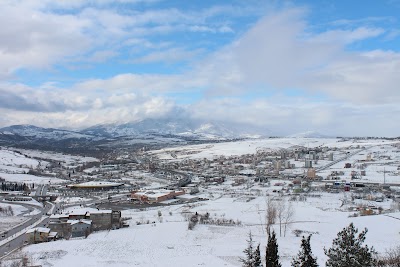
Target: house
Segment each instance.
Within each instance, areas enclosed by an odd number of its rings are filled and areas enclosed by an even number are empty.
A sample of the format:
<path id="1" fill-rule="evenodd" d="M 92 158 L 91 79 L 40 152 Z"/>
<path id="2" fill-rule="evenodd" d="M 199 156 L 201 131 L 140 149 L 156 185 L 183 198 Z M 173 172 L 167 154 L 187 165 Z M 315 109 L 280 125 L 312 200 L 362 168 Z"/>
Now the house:
<path id="1" fill-rule="evenodd" d="M 57 237 L 57 233 L 55 232 L 51 232 L 51 228 L 39 227 L 38 228 L 34 228 L 27 231 L 26 234 L 26 238 L 29 243 L 34 243 L 47 242 L 53 240 L 55 240 Z"/>
<path id="2" fill-rule="evenodd" d="M 119 211 L 107 210 L 100 210 L 98 211 L 94 211 L 90 212 L 90 219 L 92 222 L 92 227 L 93 231 L 104 230 L 115 229 L 119 229 L 122 225 L 121 216 L 121 212 Z"/>
<path id="3" fill-rule="evenodd" d="M 50 221 L 48 224 L 48 228 L 50 228 L 52 232 L 57 232 L 59 238 L 65 238 L 67 239 L 71 237 L 71 224 L 66 221 Z"/>
<path id="4" fill-rule="evenodd" d="M 67 214 L 54 214 L 50 215 L 49 219 L 50 223 L 53 222 L 67 222 L 65 221 L 69 220 L 69 215 Z"/>
<path id="5" fill-rule="evenodd" d="M 79 209 L 77 210 L 72 210 L 68 215 L 69 220 L 75 220 L 86 219 L 89 215 L 89 211 L 83 209 Z"/>
<path id="6" fill-rule="evenodd" d="M 50 216 L 49 228 L 53 231 L 57 231 L 59 233 L 59 237 L 63 238 L 67 238 L 77 236 L 84 236 L 88 233 L 86 230 L 90 228 L 89 234 L 93 231 L 105 230 L 114 229 L 119 229 L 122 225 L 121 212 L 113 210 L 80 209 L 78 210 L 74 210 L 67 214 L 58 214 Z"/>
<path id="7" fill-rule="evenodd" d="M 92 227 L 92 221 L 90 220 L 82 219 L 80 220 L 69 220 L 66 222 L 70 225 L 71 229 L 71 237 L 81 237 L 85 236 L 86 237 L 91 233 Z"/>

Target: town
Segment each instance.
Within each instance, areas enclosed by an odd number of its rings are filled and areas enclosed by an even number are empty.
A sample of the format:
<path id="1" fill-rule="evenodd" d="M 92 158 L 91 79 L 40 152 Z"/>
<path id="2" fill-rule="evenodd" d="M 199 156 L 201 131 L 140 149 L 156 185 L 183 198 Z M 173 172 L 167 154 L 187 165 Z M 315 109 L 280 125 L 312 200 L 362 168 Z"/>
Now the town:
<path id="1" fill-rule="evenodd" d="M 400 208 L 400 143 L 396 140 L 374 139 L 310 139 L 271 138 L 256 140 L 248 140 L 152 149 L 145 147 L 135 150 L 122 149 L 102 158 L 87 157 L 83 155 L 64 155 L 57 153 L 4 147 L 0 150 L 1 172 L 1 206 L 5 210 L 24 210 L 10 217 L 4 212 L 1 218 L 8 218 L 1 225 L 1 257 L 3 261 L 14 261 L 24 255 L 15 251 L 45 242 L 57 242 L 82 238 L 86 239 L 94 233 L 115 230 L 129 229 L 133 231 L 143 225 L 166 224 L 166 209 L 173 218 L 172 209 L 182 211 L 181 221 L 188 221 L 194 213 L 198 213 L 194 207 L 204 207 L 224 197 L 257 208 L 262 228 L 266 225 L 260 201 L 276 200 L 285 206 L 285 199 L 297 200 L 330 198 L 332 202 L 340 202 L 340 211 L 351 217 L 381 215 L 393 216 Z M 202 223 L 218 225 L 242 225 L 246 218 L 227 218 L 207 211 L 208 216 L 200 219 Z M 285 236 L 287 225 L 295 236 L 308 231 L 294 228 L 296 220 L 292 218 L 285 222 Z M 157 211 L 157 216 L 147 218 L 152 209 Z M 189 229 L 193 229 L 195 225 L 191 223 Z M 225 202 L 220 208 L 227 208 Z"/>

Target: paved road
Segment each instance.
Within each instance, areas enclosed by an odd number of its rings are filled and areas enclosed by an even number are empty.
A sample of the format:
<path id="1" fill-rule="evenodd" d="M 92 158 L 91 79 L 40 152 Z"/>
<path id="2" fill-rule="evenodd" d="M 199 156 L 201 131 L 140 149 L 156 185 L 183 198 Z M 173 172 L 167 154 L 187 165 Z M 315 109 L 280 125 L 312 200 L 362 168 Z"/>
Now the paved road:
<path id="1" fill-rule="evenodd" d="M 342 161 L 346 160 L 351 157 L 363 151 L 370 149 L 372 147 L 369 147 L 361 149 L 348 154 L 347 155 L 328 164 L 321 167 L 316 168 L 317 173 L 318 172 L 326 169 Z"/>
<path id="2" fill-rule="evenodd" d="M 48 187 L 47 185 L 38 185 L 38 190 L 37 188 L 35 196 L 45 196 L 47 195 Z"/>
<path id="3" fill-rule="evenodd" d="M 17 226 L 12 229 L 8 230 L 6 237 L 0 240 L 3 240 L 9 237 L 14 237 L 13 239 L 6 243 L 0 246 L 0 258 L 5 255 L 23 246 L 25 241 L 25 234 L 18 235 L 18 233 L 30 226 L 40 221 L 43 221 L 37 227 L 45 227 L 47 224 L 49 219 L 47 218 L 43 219 L 43 215 L 44 215 L 50 210 L 52 206 L 50 204 L 46 204 L 46 207 L 43 209 L 38 206 L 22 203 L 17 203 L 30 209 L 35 208 L 41 210 L 39 214 L 33 216 L 22 224 Z"/>

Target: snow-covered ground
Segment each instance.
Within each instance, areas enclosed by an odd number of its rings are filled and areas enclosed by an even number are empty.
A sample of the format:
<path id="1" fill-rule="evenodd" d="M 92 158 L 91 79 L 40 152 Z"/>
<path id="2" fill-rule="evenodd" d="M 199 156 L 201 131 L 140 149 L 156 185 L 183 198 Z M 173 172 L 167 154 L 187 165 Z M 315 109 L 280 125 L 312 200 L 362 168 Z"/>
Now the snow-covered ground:
<path id="1" fill-rule="evenodd" d="M 286 149 L 295 146 L 302 146 L 308 148 L 318 147 L 321 146 L 343 148 L 351 146 L 372 146 L 382 144 L 390 144 L 395 143 L 394 141 L 370 140 L 362 140 L 341 142 L 340 139 L 332 138 L 272 138 L 268 139 L 257 139 L 232 142 L 224 142 L 212 144 L 208 144 L 185 146 L 169 148 L 152 151 L 151 153 L 158 156 L 161 159 L 167 159 L 171 160 L 175 158 L 172 154 L 176 155 L 176 159 L 200 159 L 205 158 L 212 159 L 213 157 L 224 156 L 232 156 L 248 154 L 253 154 L 260 150 L 273 150 Z"/>
<path id="2" fill-rule="evenodd" d="M 24 155 L 21 154 L 16 152 L 3 149 L 0 149 L 0 165 L 11 166 L 21 166 L 21 165 L 25 167 L 35 167 L 38 165 L 38 161 L 35 159 L 29 158 Z"/>
<path id="3" fill-rule="evenodd" d="M 92 199 L 81 197 L 58 197 L 55 202 L 57 203 L 72 204 L 76 204 L 85 203 L 83 202 L 88 201 Z"/>
<path id="4" fill-rule="evenodd" d="M 28 213 L 28 209 L 25 207 L 21 205 L 15 204 L 14 202 L 12 203 L 0 203 L 0 207 L 4 209 L 9 209 L 7 208 L 11 206 L 13 213 L 12 215 L 8 213 L 0 213 L 0 232 L 2 232 L 6 231 L 19 224 L 24 222 L 29 219 L 27 216 L 32 215 L 38 214 L 40 212 L 36 209 L 33 209 L 33 211 Z"/>
<path id="5" fill-rule="evenodd" d="M 0 203 L 0 207 L 4 209 L 9 207 L 10 205 L 13 211 L 13 215 L 16 216 L 20 215 L 22 212 L 26 212 L 27 210 L 26 208 L 20 205 L 4 203 Z M 0 214 L 0 218 L 2 215 L 3 214 Z M 3 217 L 5 217 L 4 215 Z"/>
<path id="6" fill-rule="evenodd" d="M 64 162 L 68 165 L 72 165 L 77 163 L 86 162 L 96 162 L 99 160 L 98 159 L 91 157 L 87 157 L 70 155 L 61 153 L 52 152 L 46 151 L 31 150 L 19 149 L 15 149 L 18 151 L 22 153 L 31 157 L 43 159 L 52 159 L 57 161 Z"/>
<path id="7" fill-rule="evenodd" d="M 58 178 L 50 177 L 46 177 L 36 176 L 28 174 L 16 174 L 0 173 L 0 177 L 4 178 L 6 181 L 10 182 L 14 182 L 32 184 L 32 183 L 39 184 L 54 184 L 66 182 L 63 180 Z"/>
<path id="8" fill-rule="evenodd" d="M 248 233 L 251 232 L 256 243 L 260 243 L 263 248 L 266 244 L 265 221 L 265 208 L 266 196 L 261 196 L 249 201 L 242 201 L 240 197 L 221 196 L 216 192 L 212 200 L 186 205 L 181 205 L 157 208 L 141 212 L 131 210 L 123 211 L 123 217 L 132 217 L 129 228 L 93 233 L 86 239 L 74 239 L 29 246 L 24 248 L 24 252 L 31 256 L 35 263 L 45 266 L 111 266 L 241 266 L 239 259 L 247 245 L 246 241 Z M 400 233 L 400 225 L 398 220 L 387 215 L 400 218 L 400 213 L 349 218 L 350 212 L 346 211 L 347 206 L 342 206 L 340 199 L 345 197 L 341 194 L 321 193 L 321 197 L 309 198 L 305 201 L 296 201 L 292 202 L 295 212 L 294 220 L 289 226 L 286 236 L 279 237 L 279 224 L 272 226 L 278 234 L 279 249 L 283 267 L 290 266 L 291 259 L 299 250 L 301 237 L 296 237 L 292 230 L 298 229 L 313 234 L 311 241 L 314 254 L 318 257 L 319 264 L 323 267 L 326 257 L 323 252 L 324 247 L 330 247 L 333 239 L 340 230 L 352 221 L 361 230 L 365 227 L 369 229 L 366 242 L 375 247 L 380 253 L 399 244 Z M 208 212 L 212 218 L 222 218 L 242 221 L 242 226 L 227 226 L 205 225 L 198 224 L 193 230 L 188 230 L 188 223 L 185 219 L 185 214 L 197 212 L 201 214 Z M 159 210 L 163 216 L 161 220 L 158 215 Z M 145 223 L 137 226 L 137 222 Z"/>

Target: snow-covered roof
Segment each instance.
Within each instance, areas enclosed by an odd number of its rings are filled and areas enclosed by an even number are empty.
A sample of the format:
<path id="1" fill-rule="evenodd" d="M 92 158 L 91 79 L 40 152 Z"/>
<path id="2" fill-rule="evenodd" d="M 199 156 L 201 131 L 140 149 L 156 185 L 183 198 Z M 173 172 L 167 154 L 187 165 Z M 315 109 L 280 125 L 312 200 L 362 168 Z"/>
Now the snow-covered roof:
<path id="1" fill-rule="evenodd" d="M 68 187 L 81 188 L 94 188 L 111 187 L 115 187 L 124 185 L 123 183 L 119 183 L 102 181 L 89 181 L 91 182 L 86 182 L 78 184 L 73 184 L 67 185 Z"/>
<path id="2" fill-rule="evenodd" d="M 79 223 L 84 223 L 89 225 L 92 224 L 92 220 L 82 219 L 80 220 L 69 220 L 66 222 L 72 225 Z"/>
<path id="3" fill-rule="evenodd" d="M 88 212 L 89 214 L 89 211 L 85 209 L 75 209 L 77 210 L 72 210 L 66 215 L 72 216 L 70 215 L 75 216 L 85 216 Z"/>
<path id="4" fill-rule="evenodd" d="M 27 231 L 26 233 L 40 232 L 45 233 L 50 233 L 51 229 L 50 228 L 40 227 L 36 227 L 38 228 L 33 228 Z"/>
<path id="5" fill-rule="evenodd" d="M 48 218 L 53 219 L 68 218 L 68 215 L 66 214 L 53 214 Z"/>
<path id="6" fill-rule="evenodd" d="M 48 236 L 49 238 L 53 238 L 57 236 L 58 233 L 56 232 L 50 232 Z"/>
<path id="7" fill-rule="evenodd" d="M 90 214 L 107 214 L 105 213 L 109 214 L 107 213 L 112 213 L 112 210 L 96 210 L 94 211 L 90 211 Z"/>

